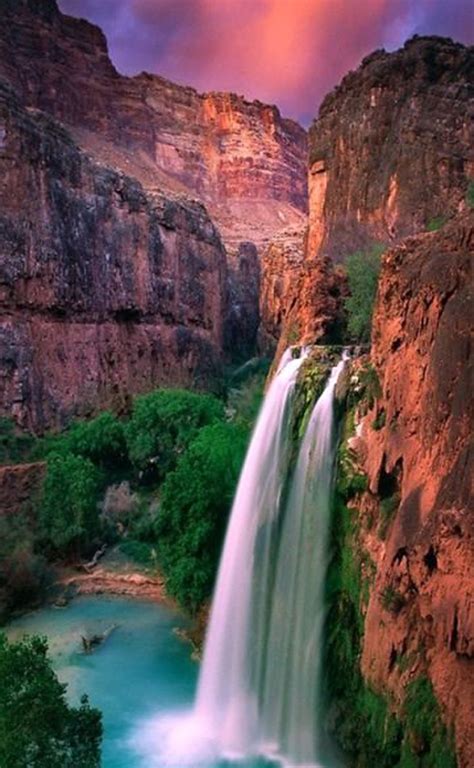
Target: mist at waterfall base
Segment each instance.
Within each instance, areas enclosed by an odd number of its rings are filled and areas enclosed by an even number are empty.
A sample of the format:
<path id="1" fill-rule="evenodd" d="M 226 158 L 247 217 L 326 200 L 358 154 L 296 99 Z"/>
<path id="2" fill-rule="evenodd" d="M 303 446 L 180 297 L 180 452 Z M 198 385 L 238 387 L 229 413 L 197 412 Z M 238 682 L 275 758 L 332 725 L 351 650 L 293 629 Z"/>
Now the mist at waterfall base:
<path id="1" fill-rule="evenodd" d="M 326 753 L 318 725 L 322 631 L 324 622 L 324 583 L 327 563 L 330 497 L 336 443 L 333 424 L 334 392 L 343 361 L 332 370 L 327 385 L 312 411 L 294 468 L 290 473 L 291 455 L 290 424 L 292 403 L 298 372 L 305 356 L 295 359 L 287 352 L 266 396 L 245 461 L 233 505 L 216 584 L 195 705 L 191 712 L 144 722 L 133 738 L 147 768 L 234 765 L 281 765 L 303 768 L 334 765 L 333 758 Z"/>

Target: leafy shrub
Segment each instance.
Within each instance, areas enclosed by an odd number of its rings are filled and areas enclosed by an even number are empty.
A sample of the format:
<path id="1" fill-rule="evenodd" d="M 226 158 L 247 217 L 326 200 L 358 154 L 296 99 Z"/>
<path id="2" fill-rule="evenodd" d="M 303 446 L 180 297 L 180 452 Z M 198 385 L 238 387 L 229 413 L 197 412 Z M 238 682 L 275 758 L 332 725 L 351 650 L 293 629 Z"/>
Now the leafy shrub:
<path id="1" fill-rule="evenodd" d="M 31 453 L 35 447 L 36 439 L 33 435 L 22 432 L 17 428 L 13 420 L 9 418 L 0 418 L 0 464 L 18 463 L 29 459 Z"/>
<path id="2" fill-rule="evenodd" d="M 230 508 L 247 445 L 248 431 L 240 426 L 230 423 L 217 423 L 203 428 L 198 436 L 179 460 L 175 470 L 168 474 L 162 488 L 161 503 L 157 514 L 155 527 L 159 560 L 166 578 L 167 589 L 184 606 L 194 612 L 211 594 Z"/>
<path id="3" fill-rule="evenodd" d="M 389 584 L 384 589 L 381 594 L 381 602 L 384 609 L 396 615 L 402 610 L 405 605 L 405 600 L 402 594 Z"/>
<path id="4" fill-rule="evenodd" d="M 400 494 L 396 492 L 380 501 L 380 521 L 378 531 L 378 536 L 381 540 L 385 540 L 390 524 L 400 504 Z"/>
<path id="5" fill-rule="evenodd" d="M 375 431 L 379 431 L 385 426 L 386 422 L 386 414 L 384 410 L 383 409 L 379 411 L 378 412 L 375 418 L 372 423 L 372 427 Z"/>
<path id="6" fill-rule="evenodd" d="M 33 636 L 16 643 L 9 643 L 4 635 L 0 634 L 0 752 L 0 765 L 10 768 L 100 768 L 100 749 L 102 734 L 101 715 L 99 711 L 91 708 L 86 697 L 82 697 L 80 708 L 68 707 L 65 696 L 66 686 L 58 682 L 47 655 L 47 643 L 45 639 Z"/>
<path id="7" fill-rule="evenodd" d="M 35 542 L 31 524 L 25 516 L 19 517 L 8 517 L 0 519 L 0 592 L 2 596 L 0 608 L 0 616 L 3 611 L 6 616 L 13 608 L 24 607 L 36 602 L 50 583 L 50 572 L 44 557 L 34 551 Z"/>
<path id="8" fill-rule="evenodd" d="M 101 485 L 101 476 L 94 464 L 88 459 L 68 453 L 64 454 L 56 453 L 49 456 L 47 471 L 39 513 L 41 535 L 47 545 L 61 555 L 77 555 L 88 547 L 99 532 L 99 517 L 97 504 Z"/>
<path id="9" fill-rule="evenodd" d="M 90 421 L 80 421 L 73 424 L 67 435 L 67 447 L 72 453 L 89 459 L 96 464 L 104 467 L 121 464 L 125 461 L 126 453 L 126 447 L 123 423 L 114 415 L 109 412 L 104 412 Z"/>
<path id="10" fill-rule="evenodd" d="M 369 252 L 359 251 L 349 256 L 346 261 L 346 270 L 350 295 L 345 299 L 344 304 L 347 315 L 347 327 L 350 340 L 356 343 L 365 343 L 370 342 L 372 317 L 380 268 L 380 258 L 384 246 L 374 246 Z"/>
<path id="11" fill-rule="evenodd" d="M 401 768 L 407 768 L 411 765 L 429 768 L 456 768 L 456 760 L 452 736 L 448 731 L 442 720 L 441 712 L 430 681 L 426 676 L 422 676 L 408 684 L 404 705 L 404 715 L 407 731 L 401 764 Z"/>
<path id="12" fill-rule="evenodd" d="M 175 464 L 178 458 L 194 439 L 201 428 L 224 418 L 224 407 L 222 402 L 212 395 L 200 394 L 178 389 L 163 389 L 135 398 L 132 415 L 125 427 L 126 440 L 130 459 L 138 470 L 154 470 L 153 476 L 163 477 Z"/>

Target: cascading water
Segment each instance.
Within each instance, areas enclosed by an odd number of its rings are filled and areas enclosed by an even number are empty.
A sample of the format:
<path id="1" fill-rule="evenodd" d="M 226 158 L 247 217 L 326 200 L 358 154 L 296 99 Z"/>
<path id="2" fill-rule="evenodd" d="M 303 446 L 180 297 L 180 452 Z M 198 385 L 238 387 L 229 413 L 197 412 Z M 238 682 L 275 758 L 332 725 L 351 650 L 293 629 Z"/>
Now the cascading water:
<path id="1" fill-rule="evenodd" d="M 166 758 L 155 765 L 209 766 L 219 759 L 237 760 L 262 755 L 297 767 L 322 765 L 318 724 L 320 655 L 324 618 L 324 586 L 327 562 L 330 501 L 336 443 L 333 416 L 335 386 L 345 363 L 343 359 L 332 371 L 324 391 L 314 407 L 290 478 L 291 441 L 289 433 L 292 399 L 299 369 L 306 354 L 297 359 L 286 352 L 267 394 L 248 451 L 234 501 L 217 580 L 194 711 L 188 716 L 162 720 L 153 727 Z"/>
<path id="2" fill-rule="evenodd" d="M 217 753 L 230 756 L 241 756 L 249 753 L 256 746 L 259 704 L 249 673 L 252 652 L 249 645 L 256 562 L 262 564 L 260 579 L 268 581 L 272 546 L 272 523 L 277 517 L 280 508 L 288 458 L 289 442 L 287 432 L 291 398 L 302 358 L 292 359 L 290 354 L 285 354 L 279 369 L 269 389 L 251 441 L 239 482 L 232 510 L 216 586 L 198 689 L 196 707 L 196 718 Z"/>
<path id="3" fill-rule="evenodd" d="M 296 765 L 315 765 L 319 755 L 317 719 L 321 638 L 324 619 L 324 582 L 327 562 L 330 497 L 335 446 L 333 423 L 334 388 L 345 361 L 333 368 L 326 387 L 311 414 L 286 500 L 283 495 L 288 456 L 287 423 L 290 397 L 301 361 L 286 356 L 270 389 L 247 456 L 233 508 L 219 573 L 197 696 L 196 716 L 218 753 L 225 756 L 242 756 L 262 752 L 289 759 Z"/>

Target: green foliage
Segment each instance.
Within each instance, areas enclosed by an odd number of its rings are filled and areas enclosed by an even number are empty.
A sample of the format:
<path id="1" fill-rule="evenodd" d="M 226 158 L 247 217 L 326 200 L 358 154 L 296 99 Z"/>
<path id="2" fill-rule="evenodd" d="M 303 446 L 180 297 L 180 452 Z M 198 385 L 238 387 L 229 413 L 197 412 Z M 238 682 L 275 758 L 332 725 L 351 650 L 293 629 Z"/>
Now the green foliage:
<path id="1" fill-rule="evenodd" d="M 76 455 L 89 459 L 99 466 L 103 467 L 120 465 L 124 463 L 126 455 L 126 447 L 123 423 L 114 415 L 109 412 L 104 412 L 90 421 L 80 421 L 73 424 L 68 432 L 65 447 Z"/>
<path id="2" fill-rule="evenodd" d="M 390 524 L 400 504 L 400 494 L 397 491 L 390 496 L 382 500 L 379 507 L 380 511 L 380 520 L 378 530 L 378 536 L 381 540 L 385 540 Z"/>
<path id="3" fill-rule="evenodd" d="M 256 421 L 263 400 L 266 375 L 267 369 L 255 374 L 239 387 L 229 391 L 227 404 L 228 410 L 232 415 L 232 421 L 251 431 Z"/>
<path id="4" fill-rule="evenodd" d="M 373 584 L 375 567 L 368 554 L 363 552 L 357 534 L 357 509 L 351 509 L 346 505 L 348 490 L 352 484 L 347 478 L 349 452 L 345 442 L 339 448 L 331 527 L 331 542 L 332 558 L 329 566 L 326 585 L 327 607 L 324 658 L 327 721 L 338 743 L 355 765 L 382 768 L 455 768 L 456 764 L 451 736 L 443 725 L 439 708 L 428 680 L 423 678 L 409 685 L 403 711 L 396 716 L 387 697 L 370 689 L 362 677 L 360 665 L 364 627 L 363 607 L 367 597 L 365 593 L 368 583 Z M 385 608 L 395 613 L 402 608 L 403 597 L 389 586 L 380 596 Z M 350 433 L 346 423 L 343 433 L 346 440 Z M 396 500 L 390 496 L 390 502 L 393 508 Z"/>
<path id="5" fill-rule="evenodd" d="M 138 470 L 151 470 L 155 477 L 164 477 L 168 471 L 172 469 L 179 457 L 196 437 L 201 428 L 224 418 L 224 404 L 212 395 L 200 394 L 178 389 L 161 389 L 146 395 L 139 396 L 135 399 L 131 418 L 124 428 L 130 460 Z"/>
<path id="6" fill-rule="evenodd" d="M 147 542 L 131 539 L 126 539 L 120 543 L 120 551 L 132 560 L 143 566 L 153 568 L 157 566 L 157 554 L 156 547 Z"/>
<path id="7" fill-rule="evenodd" d="M 100 748 L 102 736 L 101 713 L 88 705 L 87 697 L 83 697 L 78 708 L 68 706 L 65 696 L 66 686 L 59 683 L 48 659 L 46 640 L 38 637 L 28 637 L 17 643 L 9 643 L 4 635 L 0 633 L 0 764 L 6 768 L 100 768 Z"/>
<path id="8" fill-rule="evenodd" d="M 99 518 L 97 505 L 101 483 L 101 476 L 94 464 L 88 459 L 68 453 L 64 454 L 56 453 L 49 456 L 47 471 L 39 513 L 41 535 L 47 546 L 57 553 L 63 555 L 78 554 L 87 548 L 99 532 Z"/>
<path id="9" fill-rule="evenodd" d="M 443 227 L 447 220 L 445 216 L 438 216 L 430 219 L 427 224 L 426 228 L 428 232 L 434 232 L 439 230 Z"/>
<path id="10" fill-rule="evenodd" d="M 385 248 L 381 245 L 376 245 L 369 251 L 360 251 L 348 256 L 345 267 L 347 275 L 350 294 L 345 300 L 344 304 L 347 315 L 347 328 L 350 341 L 357 343 L 366 343 L 370 342 L 372 317 L 380 268 L 380 258 Z"/>
<path id="11" fill-rule="evenodd" d="M 0 464 L 18 463 L 28 460 L 36 444 L 36 438 L 32 435 L 20 431 L 16 426 L 12 418 L 0 418 Z"/>
<path id="12" fill-rule="evenodd" d="M 289 346 L 293 345 L 297 343 L 300 337 L 300 329 L 298 321 L 292 321 L 289 325 L 287 330 L 286 337 L 286 345 Z"/>
<path id="13" fill-rule="evenodd" d="M 161 499 L 155 527 L 159 561 L 166 578 L 167 590 L 184 606 L 194 612 L 211 595 L 229 511 L 246 449 L 249 432 L 240 426 L 230 423 L 217 423 L 204 428 L 178 461 L 176 469 L 168 474 L 162 488 Z"/>
<path id="14" fill-rule="evenodd" d="M 385 587 L 380 596 L 382 605 L 384 609 L 396 615 L 402 610 L 405 605 L 405 600 L 402 594 L 396 590 L 393 586 L 389 585 Z"/>
<path id="15" fill-rule="evenodd" d="M 474 208 L 474 180 L 470 180 L 468 186 L 466 194 L 466 203 L 469 208 Z"/>
<path id="16" fill-rule="evenodd" d="M 443 722 L 440 709 L 430 681 L 426 676 L 422 676 L 410 683 L 407 688 L 404 706 L 404 717 L 407 731 L 400 768 L 408 768 L 411 764 L 418 768 L 456 768 L 456 761 L 452 736 L 447 730 Z"/>
<path id="17" fill-rule="evenodd" d="M 36 602 L 50 583 L 50 573 L 44 557 L 34 551 L 35 541 L 31 523 L 26 515 L 0 518 L 0 621 L 2 614 L 6 615 L 15 608 L 23 608 Z"/>
<path id="18" fill-rule="evenodd" d="M 353 454 L 345 442 L 342 442 L 338 452 L 338 476 L 337 483 L 338 493 L 344 502 L 348 501 L 358 494 L 363 492 L 367 489 L 368 479 L 366 475 L 357 470 Z"/>
<path id="19" fill-rule="evenodd" d="M 379 431 L 380 430 L 385 426 L 386 422 L 386 414 L 384 410 L 383 409 L 379 411 L 378 411 L 375 418 L 372 423 L 372 427 L 375 431 Z"/>

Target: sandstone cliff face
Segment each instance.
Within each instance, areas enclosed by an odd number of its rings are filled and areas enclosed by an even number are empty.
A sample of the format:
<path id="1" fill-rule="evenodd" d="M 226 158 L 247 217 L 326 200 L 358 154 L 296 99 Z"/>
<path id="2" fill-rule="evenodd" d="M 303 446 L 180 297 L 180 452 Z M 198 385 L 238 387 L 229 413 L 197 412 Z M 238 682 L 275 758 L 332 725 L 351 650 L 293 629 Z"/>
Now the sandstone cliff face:
<path id="1" fill-rule="evenodd" d="M 372 356 L 382 389 L 373 409 L 363 420 L 355 447 L 369 477 L 369 491 L 357 502 L 361 546 L 377 569 L 367 608 L 361 665 L 364 677 L 378 691 L 391 694 L 400 705 L 406 683 L 427 671 L 448 724 L 454 726 L 460 768 L 474 765 L 474 743 L 472 737 L 472 716 L 474 709 L 474 509 L 472 490 L 474 471 L 472 448 L 472 370 L 470 366 L 470 329 L 472 325 L 472 269 L 474 258 L 474 212 L 451 222 L 439 232 L 412 237 L 385 255 L 374 323 Z"/>
<path id="2" fill-rule="evenodd" d="M 340 309 L 333 301 L 332 266 L 357 250 L 369 248 L 377 243 L 389 247 L 405 237 L 427 229 L 435 219 L 442 220 L 464 209 L 469 180 L 474 178 L 474 104 L 472 83 L 474 78 L 474 54 L 472 49 L 442 38 L 412 38 L 396 53 L 376 52 L 365 59 L 357 71 L 349 73 L 335 90 L 327 96 L 309 133 L 309 227 L 299 301 L 290 323 L 300 316 L 301 336 L 306 340 L 315 339 L 331 330 L 331 313 Z"/>
<path id="3" fill-rule="evenodd" d="M 0 7 L 4 20 L 0 34 L 0 75 L 14 85 L 25 104 L 48 112 L 71 128 L 78 143 L 99 159 L 140 180 L 145 187 L 184 191 L 206 202 L 227 241 L 236 248 L 241 240 L 264 242 L 277 229 L 302 219 L 307 207 L 306 169 L 306 133 L 297 123 L 282 118 L 277 108 L 227 93 L 200 94 L 192 88 L 177 85 L 160 77 L 143 73 L 133 78 L 121 76 L 114 68 L 108 56 L 106 40 L 100 29 L 85 21 L 61 15 L 53 0 L 43 5 L 25 0 L 14 3 L 2 0 Z"/>
<path id="4" fill-rule="evenodd" d="M 202 205 L 146 191 L 137 181 L 111 169 L 94 164 L 53 120 L 20 106 L 10 88 L 2 87 L 0 107 L 1 136 L 0 163 L 1 250 L 0 255 L 0 401 L 2 414 L 11 414 L 24 427 L 42 429 L 47 426 L 60 426 L 72 415 L 87 414 L 99 407 L 122 404 L 128 395 L 161 383 L 206 384 L 216 375 L 222 355 L 224 324 L 227 311 L 227 269 L 225 252 L 218 234 Z"/>
<path id="5" fill-rule="evenodd" d="M 128 395 L 163 383 L 208 385 L 225 357 L 244 357 L 254 352 L 259 320 L 260 251 L 278 230 L 304 222 L 306 207 L 306 132 L 295 123 L 282 118 L 276 108 L 224 93 L 201 94 L 153 75 L 123 77 L 113 68 L 102 31 L 88 22 L 61 15 L 54 0 L 0 0 L 0 81 L 3 85 L 0 143 L 2 223 L 0 234 L 1 285 L 0 412 L 13 415 L 23 427 L 59 426 L 72 415 L 86 414 L 103 405 L 122 404 Z"/>

